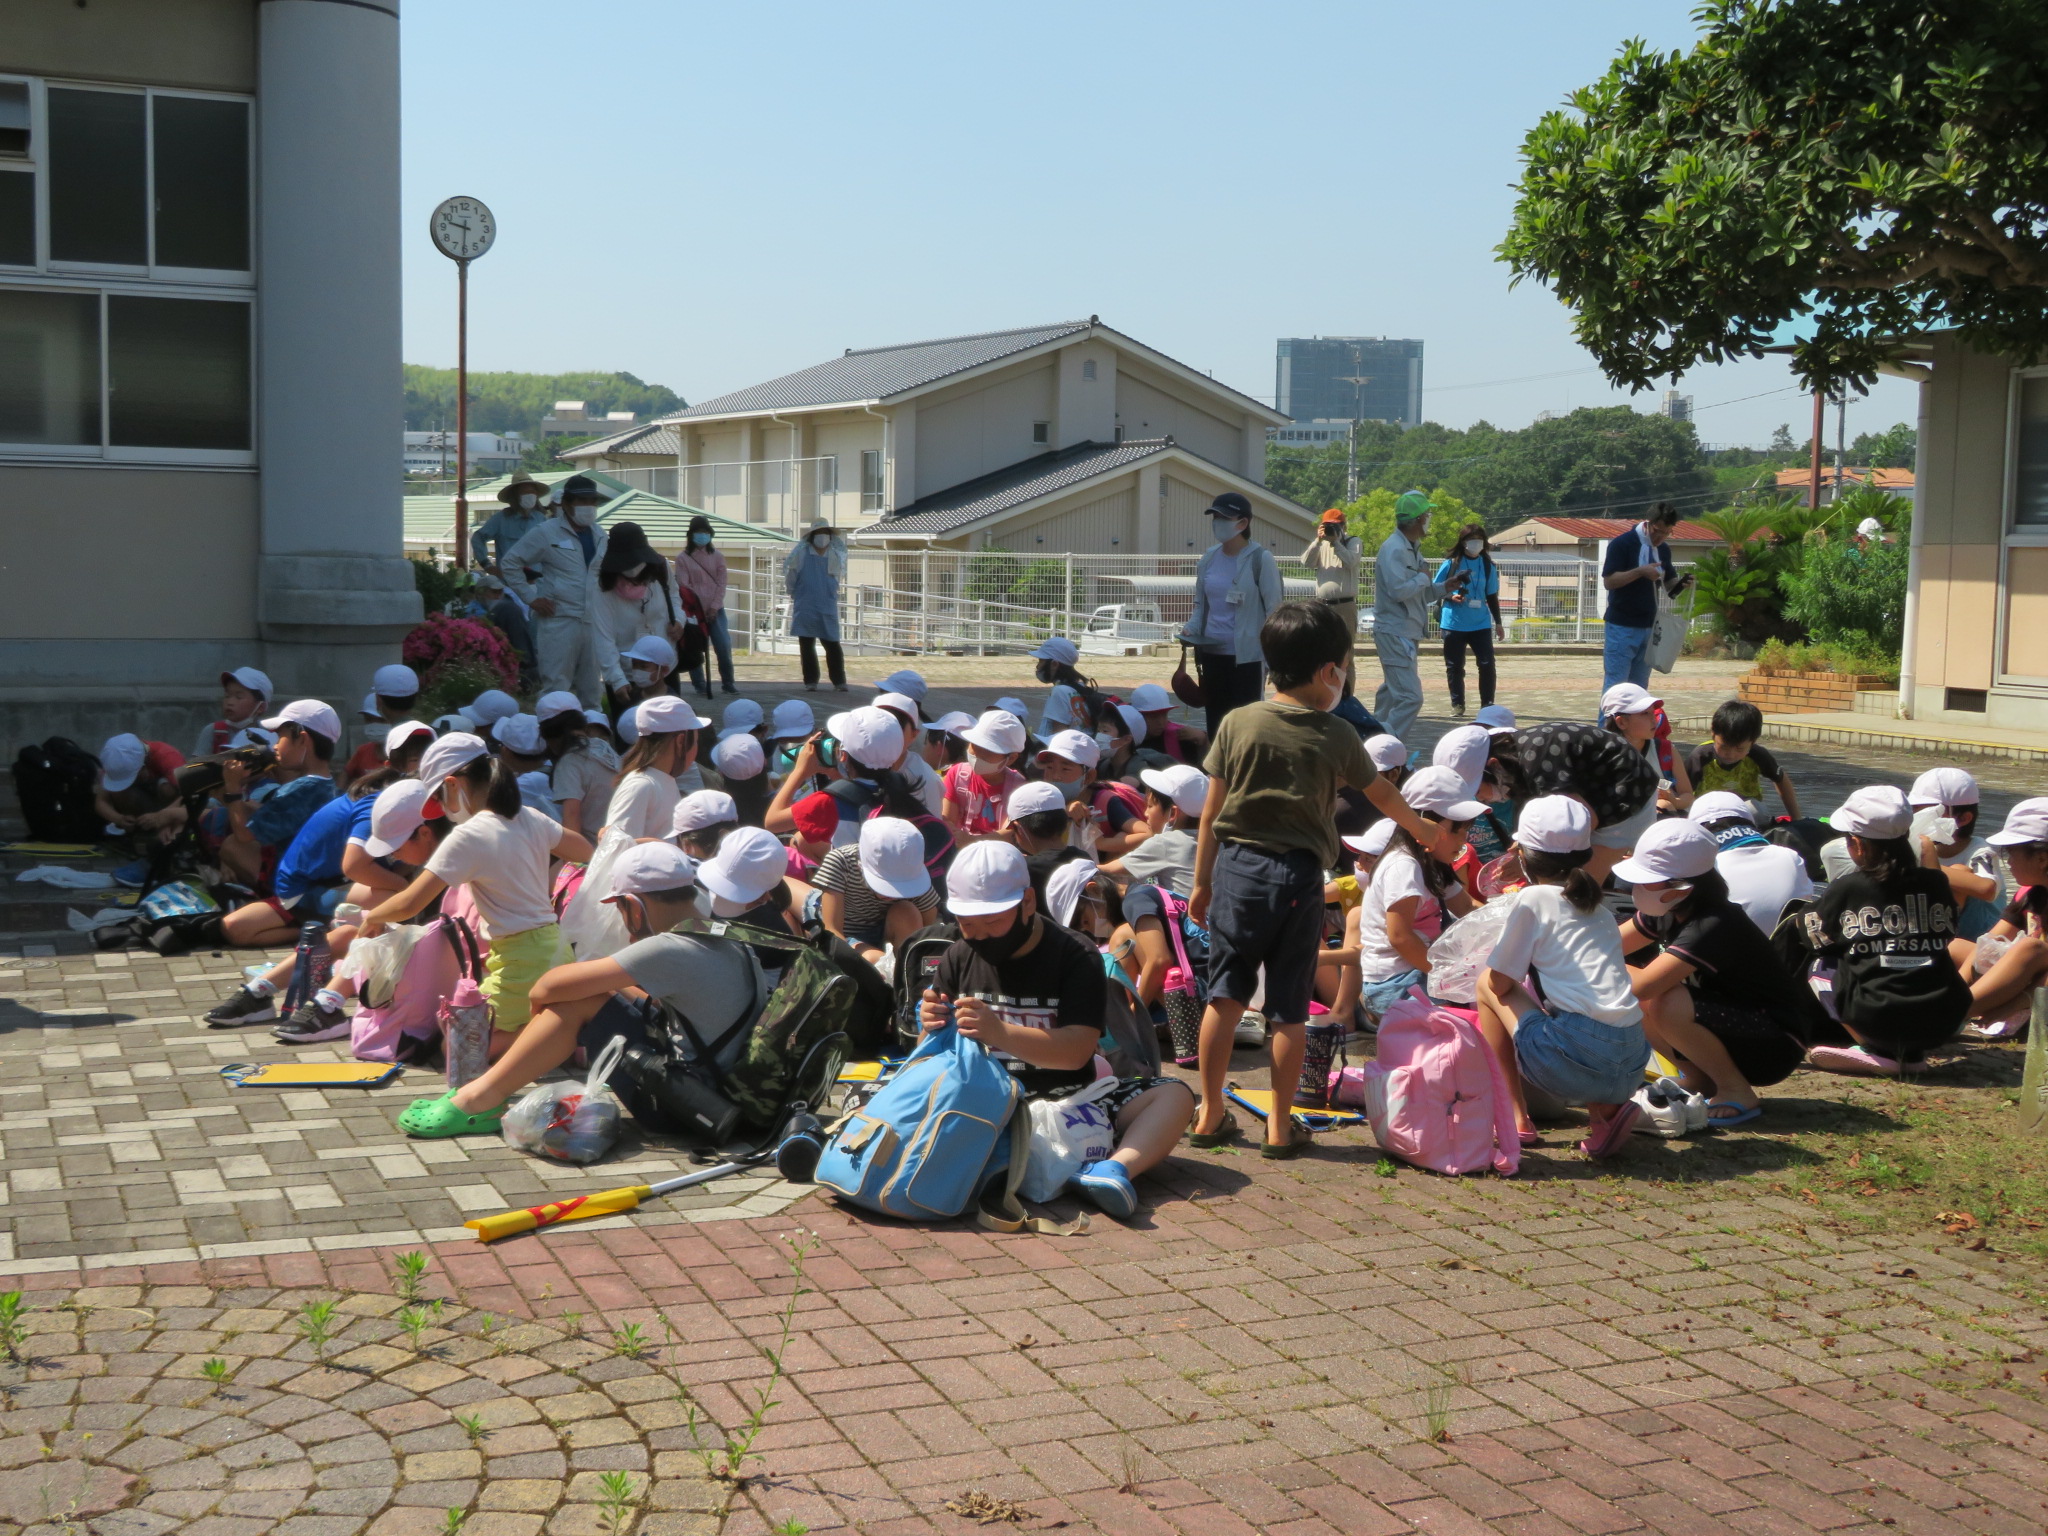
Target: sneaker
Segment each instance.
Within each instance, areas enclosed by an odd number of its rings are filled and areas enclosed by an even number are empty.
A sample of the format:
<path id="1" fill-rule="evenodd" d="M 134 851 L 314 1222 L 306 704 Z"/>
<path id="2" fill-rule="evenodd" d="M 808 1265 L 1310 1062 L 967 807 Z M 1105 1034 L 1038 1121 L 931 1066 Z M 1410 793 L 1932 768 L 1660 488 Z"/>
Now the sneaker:
<path id="1" fill-rule="evenodd" d="M 1138 1202 L 1134 1186 L 1123 1166 L 1112 1159 L 1086 1164 L 1071 1181 L 1072 1186 L 1108 1215 L 1127 1220 L 1136 1214 Z"/>
<path id="2" fill-rule="evenodd" d="M 296 1010 L 288 1021 L 276 1027 L 272 1032 L 277 1040 L 286 1045 L 317 1043 L 342 1038 L 350 1034 L 350 1020 L 342 1011 L 325 1009 L 315 1000 L 309 999 Z"/>
<path id="3" fill-rule="evenodd" d="M 207 1012 L 203 1017 L 206 1024 L 213 1028 L 230 1028 L 272 1021 L 277 1017 L 274 996 L 262 996 L 242 986 L 229 998 Z"/>
<path id="4" fill-rule="evenodd" d="M 1686 1104 L 1683 1099 L 1674 1099 L 1665 1093 L 1661 1084 L 1648 1085 L 1636 1091 L 1632 1101 L 1640 1113 L 1633 1132 L 1672 1139 L 1688 1135 L 1689 1124 Z"/>
<path id="5" fill-rule="evenodd" d="M 1660 1093 L 1670 1101 L 1683 1107 L 1686 1124 L 1686 1135 L 1706 1129 L 1712 1120 L 1709 1103 L 1705 1095 L 1688 1091 L 1675 1077 L 1663 1076 L 1651 1086 L 1653 1091 Z"/>
<path id="6" fill-rule="evenodd" d="M 1454 706 L 1451 712 L 1452 718 L 1461 720 L 1465 718 L 1467 713 L 1465 705 L 1461 703 Z"/>
<path id="7" fill-rule="evenodd" d="M 1263 1014 L 1248 1009 L 1242 1016 L 1235 1029 L 1234 1043 L 1237 1048 L 1257 1049 L 1265 1045 L 1267 1037 L 1267 1023 Z"/>
<path id="8" fill-rule="evenodd" d="M 138 859 L 113 871 L 112 878 L 119 885 L 133 889 L 140 889 L 147 880 L 150 862 L 146 859 Z"/>

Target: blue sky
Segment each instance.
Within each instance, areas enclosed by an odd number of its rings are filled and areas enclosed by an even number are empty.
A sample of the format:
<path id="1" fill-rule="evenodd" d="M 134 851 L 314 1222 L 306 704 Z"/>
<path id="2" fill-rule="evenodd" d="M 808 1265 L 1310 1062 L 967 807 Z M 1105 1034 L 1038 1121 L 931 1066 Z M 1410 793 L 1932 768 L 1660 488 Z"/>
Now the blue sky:
<path id="1" fill-rule="evenodd" d="M 499 216 L 498 246 L 471 270 L 471 365 L 481 369 L 625 369 L 697 400 L 864 346 L 1098 315 L 1106 322 L 1253 395 L 1271 397 L 1275 337 L 1320 334 L 1420 336 L 1427 342 L 1425 415 L 1448 424 L 1524 425 L 1540 411 L 1621 402 L 1571 338 L 1566 311 L 1543 288 L 1510 288 L 1492 250 L 1508 224 L 1521 136 L 1569 90 L 1595 78 L 1628 35 L 1676 48 L 1691 39 L 1690 0 L 1569 0 L 1545 6 L 1477 0 L 1438 4 L 1109 0 L 1105 3 L 706 6 L 675 0 L 410 0 L 404 6 L 406 359 L 454 362 L 454 270 L 425 237 L 429 210 L 451 193 L 481 196 Z M 1804 439 L 1811 409 L 1774 358 L 1689 375 L 1704 441 L 1762 443 L 1780 421 Z M 1914 418 L 1912 386 L 1888 380 L 1849 409 L 1849 434 Z"/>

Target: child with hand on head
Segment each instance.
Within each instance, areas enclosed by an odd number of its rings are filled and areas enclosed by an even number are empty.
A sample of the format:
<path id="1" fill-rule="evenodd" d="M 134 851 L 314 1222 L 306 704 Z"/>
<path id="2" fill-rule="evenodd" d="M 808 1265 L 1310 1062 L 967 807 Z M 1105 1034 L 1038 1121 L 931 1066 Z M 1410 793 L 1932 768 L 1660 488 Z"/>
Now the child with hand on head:
<path id="1" fill-rule="evenodd" d="M 481 738 L 461 732 L 438 739 L 422 758 L 421 777 L 455 826 L 411 884 L 364 915 L 358 934 L 365 939 L 418 913 L 450 886 L 465 885 L 491 936 L 482 991 L 494 1008 L 494 1056 L 530 1018 L 530 990 L 545 972 L 569 959 L 569 949 L 555 921 L 549 886 L 550 859 L 588 860 L 592 850 L 589 841 L 537 811 L 523 807 L 517 779 L 503 760 L 492 756 Z M 413 1135 L 446 1136 L 496 1128 L 460 1111 L 445 1097 L 417 1101 L 400 1116 L 399 1127 Z"/>
<path id="2" fill-rule="evenodd" d="M 1374 869 L 1361 904 L 1359 931 L 1362 999 L 1375 1019 L 1418 986 L 1427 986 L 1430 945 L 1439 937 L 1447 919 L 1468 912 L 1473 904 L 1451 865 L 1464 845 L 1467 828 L 1484 807 L 1469 797 L 1464 783 L 1451 768 L 1433 766 L 1412 772 L 1403 784 L 1400 797 L 1420 815 L 1420 834 L 1396 826 Z"/>
<path id="3" fill-rule="evenodd" d="M 1200 827 L 1190 918 L 1210 928 L 1210 993 L 1200 1029 L 1201 1106 L 1191 1145 L 1215 1147 L 1236 1130 L 1223 1100 L 1234 1033 L 1265 970 L 1265 1010 L 1272 1035 L 1272 1105 L 1261 1154 L 1277 1159 L 1298 1156 L 1305 1143 L 1293 1126 L 1291 1104 L 1306 1046 L 1306 1027 L 1324 924 L 1324 874 L 1339 858 L 1334 820 L 1339 785 L 1353 786 L 1415 838 L 1431 839 L 1434 831 L 1376 771 L 1355 729 L 1329 712 L 1342 699 L 1353 638 L 1328 604 L 1293 602 L 1275 607 L 1260 630 L 1260 645 L 1277 697 L 1234 708 L 1224 717 L 1205 761 L 1212 776 Z"/>
<path id="4" fill-rule="evenodd" d="M 1650 1052 L 1616 924 L 1602 906 L 1600 888 L 1584 870 L 1592 851 L 1593 818 L 1584 804 L 1560 795 L 1530 800 L 1517 821 L 1515 844 L 1528 885 L 1515 895 L 1477 991 L 1479 1022 L 1514 1096 L 1517 1126 L 1525 1145 L 1538 1140 L 1522 1086 L 1526 1080 L 1566 1104 L 1587 1107 L 1591 1130 L 1581 1149 L 1594 1158 L 1612 1155 L 1626 1141 L 1640 1112 L 1632 1101 Z M 1524 984 L 1532 973 L 1541 980 L 1542 1002 Z"/>

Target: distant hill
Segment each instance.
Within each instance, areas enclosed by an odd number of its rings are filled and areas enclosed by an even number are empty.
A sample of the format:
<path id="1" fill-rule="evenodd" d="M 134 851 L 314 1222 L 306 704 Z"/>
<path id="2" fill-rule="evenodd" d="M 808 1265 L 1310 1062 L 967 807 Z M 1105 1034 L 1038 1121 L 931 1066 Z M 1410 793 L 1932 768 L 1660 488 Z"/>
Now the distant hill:
<path id="1" fill-rule="evenodd" d="M 595 416 L 614 410 L 634 410 L 641 420 L 684 408 L 684 398 L 664 386 L 647 384 L 630 373 L 575 373 L 556 375 L 516 372 L 472 372 L 469 376 L 469 429 L 475 431 L 518 433 L 530 439 L 536 438 L 540 419 L 550 413 L 556 400 L 583 400 Z M 419 431 L 453 429 L 455 422 L 455 370 L 404 364 L 405 429 Z"/>

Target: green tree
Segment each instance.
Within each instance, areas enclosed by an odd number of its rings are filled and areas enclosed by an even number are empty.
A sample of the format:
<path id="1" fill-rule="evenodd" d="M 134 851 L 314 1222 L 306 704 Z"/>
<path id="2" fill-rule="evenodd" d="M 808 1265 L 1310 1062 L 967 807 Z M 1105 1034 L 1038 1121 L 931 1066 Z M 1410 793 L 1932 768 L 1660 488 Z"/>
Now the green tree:
<path id="1" fill-rule="evenodd" d="M 647 384 L 630 373 L 583 372 L 554 375 L 514 372 L 471 372 L 467 380 L 471 399 L 469 426 L 472 431 L 517 432 L 532 438 L 557 399 L 581 399 L 593 413 L 633 410 L 642 420 L 684 408 L 683 398 L 665 386 Z M 405 413 L 407 430 L 452 430 L 455 423 L 455 370 L 404 364 Z"/>
<path id="2" fill-rule="evenodd" d="M 1755 355 L 1792 325 L 1811 332 L 1794 345 L 1793 367 L 1808 388 L 1870 382 L 1907 334 L 1953 326 L 1968 346 L 2031 360 L 2048 347 L 2048 137 L 2048 16 L 2038 0 L 1708 0 L 1698 11 L 1705 33 L 1690 52 L 1667 55 L 1630 41 L 1603 77 L 1526 135 L 1518 207 L 1499 253 L 1517 275 L 1547 283 L 1575 313 L 1575 333 L 1614 382 L 1640 388 L 1699 364 Z"/>
<path id="3" fill-rule="evenodd" d="M 1848 464 L 1860 467 L 1912 468 L 1916 461 L 1917 431 L 1909 424 L 1900 422 L 1880 433 L 1860 433 L 1848 448 Z"/>
<path id="4" fill-rule="evenodd" d="M 1268 447 L 1266 460 L 1265 483 L 1268 488 L 1315 512 L 1341 503 L 1347 482 L 1347 444 L 1338 443 L 1317 448 Z"/>
<path id="5" fill-rule="evenodd" d="M 1361 539 L 1363 553 L 1370 558 L 1396 529 L 1395 512 L 1399 493 L 1389 488 L 1377 488 L 1345 506 L 1348 532 Z M 1436 507 L 1419 551 L 1430 558 L 1449 555 L 1461 527 L 1476 519 L 1472 509 L 1456 496 L 1440 488 L 1427 493 Z"/>
<path id="6" fill-rule="evenodd" d="M 530 444 L 522 451 L 520 469 L 528 473 L 537 474 L 560 470 L 565 467 L 559 457 L 569 449 L 595 439 L 588 436 L 551 435 Z"/>

